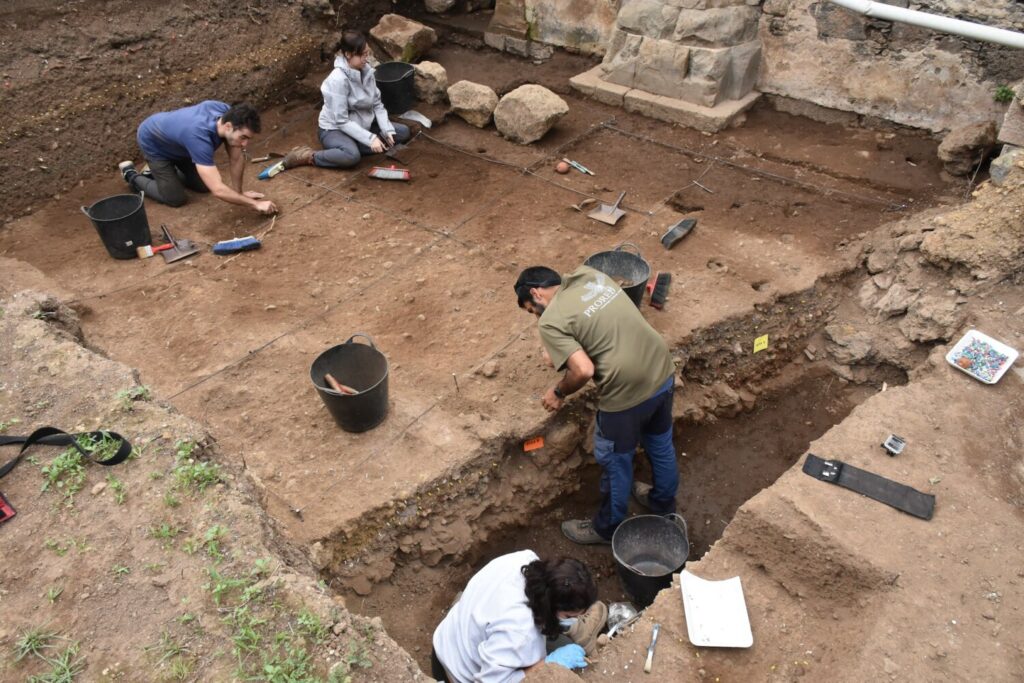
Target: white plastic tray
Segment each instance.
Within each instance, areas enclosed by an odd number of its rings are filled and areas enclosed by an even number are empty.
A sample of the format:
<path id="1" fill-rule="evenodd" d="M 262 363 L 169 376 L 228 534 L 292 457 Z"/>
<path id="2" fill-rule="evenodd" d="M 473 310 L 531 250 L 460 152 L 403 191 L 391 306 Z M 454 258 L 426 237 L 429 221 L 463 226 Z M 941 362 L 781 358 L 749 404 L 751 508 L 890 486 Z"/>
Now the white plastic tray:
<path id="1" fill-rule="evenodd" d="M 955 368 L 987 384 L 996 384 L 1019 356 L 1018 351 L 1007 345 L 994 339 L 975 329 L 970 329 L 946 355 L 947 362 Z M 957 364 L 957 360 L 961 357 L 963 350 L 970 345 L 973 341 L 977 341 L 988 346 L 995 351 L 1007 357 L 991 379 L 987 379 L 972 368 L 964 368 Z"/>
<path id="2" fill-rule="evenodd" d="M 719 581 L 704 580 L 683 569 L 680 575 L 680 581 L 685 618 L 689 639 L 694 646 L 713 647 L 750 648 L 754 642 L 741 584 L 740 577 Z"/>

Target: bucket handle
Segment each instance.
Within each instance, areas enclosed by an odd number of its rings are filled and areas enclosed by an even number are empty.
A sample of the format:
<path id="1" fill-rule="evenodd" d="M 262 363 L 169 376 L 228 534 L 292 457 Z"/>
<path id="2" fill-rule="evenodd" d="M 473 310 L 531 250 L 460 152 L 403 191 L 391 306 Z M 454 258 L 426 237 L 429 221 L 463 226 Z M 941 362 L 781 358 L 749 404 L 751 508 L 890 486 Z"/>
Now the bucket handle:
<path id="1" fill-rule="evenodd" d="M 84 214 L 92 221 L 92 217 L 89 213 L 88 209 L 90 208 L 83 205 L 80 208 L 83 214 Z M 144 198 L 145 194 L 143 190 L 139 192 L 140 202 L 140 207 L 144 202 Z"/>
<path id="2" fill-rule="evenodd" d="M 664 517 L 675 523 L 676 525 L 680 527 L 683 532 L 689 546 L 690 542 L 687 525 L 684 518 L 676 512 L 672 512 L 664 515 Z"/>
<path id="3" fill-rule="evenodd" d="M 376 351 L 376 347 L 372 339 L 368 334 L 360 332 L 356 332 L 344 343 L 348 344 L 352 344 L 355 337 L 362 337 L 366 339 L 371 347 Z"/>
<path id="4" fill-rule="evenodd" d="M 631 242 L 623 242 L 615 247 L 614 251 L 624 251 L 623 248 L 628 246 L 634 248 L 636 255 L 642 257 L 639 249 L 637 245 Z"/>

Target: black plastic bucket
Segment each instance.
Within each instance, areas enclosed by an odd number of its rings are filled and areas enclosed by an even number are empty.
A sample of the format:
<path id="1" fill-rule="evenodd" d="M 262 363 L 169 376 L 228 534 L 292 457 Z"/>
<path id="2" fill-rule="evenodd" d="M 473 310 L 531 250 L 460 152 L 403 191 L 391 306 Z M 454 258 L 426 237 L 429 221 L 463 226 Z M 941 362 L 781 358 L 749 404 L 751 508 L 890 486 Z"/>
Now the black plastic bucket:
<path id="1" fill-rule="evenodd" d="M 637 609 L 642 609 L 652 604 L 659 591 L 670 586 L 672 581 L 672 574 L 680 572 L 685 565 L 689 554 L 689 544 L 685 521 L 678 513 L 665 516 L 655 515 L 642 515 L 631 517 L 619 525 L 612 537 L 612 549 L 617 571 L 626 594 L 630 597 Z"/>
<path id="2" fill-rule="evenodd" d="M 102 199 L 88 207 L 82 206 L 81 210 L 92 222 L 110 256 L 116 259 L 137 259 L 136 247 L 150 245 L 152 241 L 148 221 L 144 207 L 144 193 L 116 195 Z"/>
<path id="3" fill-rule="evenodd" d="M 361 432 L 372 429 L 385 419 L 388 408 L 388 363 L 386 357 L 377 349 L 368 335 L 357 332 L 344 343 L 328 349 L 318 356 L 311 366 L 311 379 L 320 397 L 336 422 L 344 431 Z M 330 374 L 340 383 L 356 390 L 357 394 L 342 394 L 330 388 L 325 379 L 325 374 Z M 353 342 L 356 336 L 365 338 L 370 345 L 358 344 Z"/>
<path id="4" fill-rule="evenodd" d="M 583 265 L 596 269 L 612 277 L 621 287 L 636 306 L 640 307 L 645 289 L 650 276 L 651 270 L 650 266 L 640 254 L 637 246 L 629 242 L 618 245 L 614 250 L 595 253 L 585 260 Z M 637 253 L 631 253 L 622 249 L 628 246 L 634 248 Z"/>
<path id="5" fill-rule="evenodd" d="M 387 62 L 379 65 L 375 70 L 375 80 L 380 91 L 383 105 L 391 116 L 398 116 L 412 109 L 416 102 L 414 83 L 415 67 L 411 64 L 403 62 Z"/>

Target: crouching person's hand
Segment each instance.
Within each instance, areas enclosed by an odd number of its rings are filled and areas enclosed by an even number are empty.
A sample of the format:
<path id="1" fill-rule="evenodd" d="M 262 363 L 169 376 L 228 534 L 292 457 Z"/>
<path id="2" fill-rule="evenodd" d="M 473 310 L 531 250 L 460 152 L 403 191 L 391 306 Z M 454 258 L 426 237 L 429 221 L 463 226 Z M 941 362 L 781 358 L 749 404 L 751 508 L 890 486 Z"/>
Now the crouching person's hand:
<path id="1" fill-rule="evenodd" d="M 579 644 L 571 643 L 558 648 L 549 654 L 545 660 L 546 662 L 560 665 L 570 669 L 577 669 L 587 667 L 584 650 Z"/>

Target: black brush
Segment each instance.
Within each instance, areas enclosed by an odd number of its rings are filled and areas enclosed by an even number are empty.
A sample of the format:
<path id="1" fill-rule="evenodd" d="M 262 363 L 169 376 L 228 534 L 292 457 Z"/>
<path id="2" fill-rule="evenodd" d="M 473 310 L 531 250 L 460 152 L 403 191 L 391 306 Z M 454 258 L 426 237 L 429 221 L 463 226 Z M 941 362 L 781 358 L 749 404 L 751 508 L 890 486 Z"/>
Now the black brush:
<path id="1" fill-rule="evenodd" d="M 662 309 L 666 301 L 671 281 L 671 274 L 666 272 L 661 272 L 657 274 L 650 298 L 650 305 L 658 310 Z"/>

